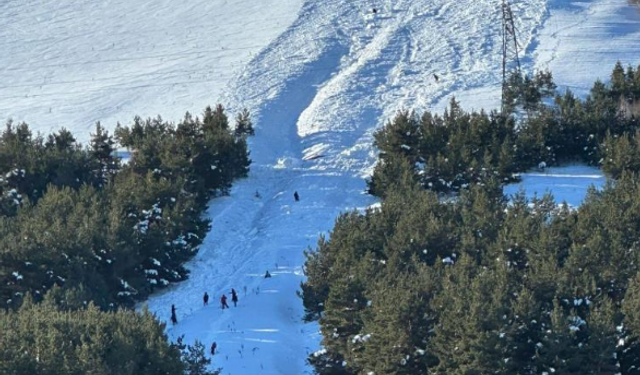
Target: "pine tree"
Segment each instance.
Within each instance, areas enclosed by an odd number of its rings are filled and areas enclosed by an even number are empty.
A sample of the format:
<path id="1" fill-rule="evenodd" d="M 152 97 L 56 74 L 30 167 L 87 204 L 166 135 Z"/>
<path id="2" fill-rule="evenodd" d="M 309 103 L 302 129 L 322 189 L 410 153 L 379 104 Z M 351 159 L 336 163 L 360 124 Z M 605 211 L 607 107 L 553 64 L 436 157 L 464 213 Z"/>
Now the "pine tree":
<path id="1" fill-rule="evenodd" d="M 370 313 L 365 314 L 363 331 L 352 340 L 350 350 L 362 372 L 383 375 L 405 374 L 410 375 L 427 374 L 428 369 L 435 365 L 437 360 L 428 349 L 429 341 L 436 323 L 436 313 L 432 309 L 430 301 L 437 293 L 439 287 L 436 272 L 422 266 L 416 274 L 397 274 L 393 272 L 379 282 L 369 307 Z"/>
<path id="2" fill-rule="evenodd" d="M 379 161 L 374 170 L 373 176 L 367 183 L 370 193 L 380 197 L 384 197 L 394 190 L 400 190 L 415 187 L 418 179 L 414 169 L 407 158 L 394 154 L 389 154 L 386 158 Z"/>
<path id="3" fill-rule="evenodd" d="M 550 326 L 545 332 L 541 342 L 537 344 L 538 352 L 535 359 L 538 371 L 543 372 L 560 374 L 575 375 L 582 374 L 584 369 L 582 362 L 580 339 L 580 330 L 585 329 L 585 321 L 573 311 L 568 314 L 562 306 L 560 302 L 556 301 L 552 310 Z"/>
<path id="4" fill-rule="evenodd" d="M 185 365 L 185 375 L 216 375 L 220 374 L 220 370 L 214 371 L 209 371 L 208 368 L 211 364 L 211 360 L 205 356 L 205 346 L 200 341 L 196 341 L 193 346 L 189 345 L 183 353 L 182 356 L 182 360 Z"/>
<path id="5" fill-rule="evenodd" d="M 91 135 L 90 148 L 92 157 L 99 162 L 98 166 L 99 170 L 95 171 L 97 179 L 101 185 L 107 182 L 112 175 L 118 170 L 118 160 L 114 155 L 115 148 L 114 147 L 115 142 L 106 130 L 102 126 L 99 121 L 98 123 L 97 121 L 95 133 Z"/>
<path id="6" fill-rule="evenodd" d="M 255 133 L 253 126 L 253 124 L 251 120 L 249 111 L 245 108 L 236 118 L 236 123 L 234 132 L 236 137 L 239 138 L 245 136 L 253 136 Z"/>
<path id="7" fill-rule="evenodd" d="M 470 257 L 463 257 L 452 269 L 448 277 L 444 280 L 442 291 L 438 299 L 440 317 L 431 346 L 439 361 L 432 374 L 457 374 L 461 375 L 478 374 L 512 374 L 514 369 L 511 359 L 509 302 L 506 269 L 499 265 L 497 273 L 481 272 Z"/>
<path id="8" fill-rule="evenodd" d="M 73 136 L 71 132 L 64 128 L 57 132 L 59 133 L 50 134 L 46 146 L 49 147 L 55 147 L 58 151 L 62 151 L 72 149 L 76 144 L 76 140 Z"/>
<path id="9" fill-rule="evenodd" d="M 214 110 L 208 106 L 205 110 L 203 116 L 203 126 L 206 133 L 215 133 L 221 131 L 227 131 L 229 128 L 229 124 L 227 115 L 226 115 L 224 107 L 219 103 Z"/>
<path id="10" fill-rule="evenodd" d="M 612 93 L 616 99 L 617 99 L 626 92 L 626 82 L 625 71 L 620 61 L 618 61 L 615 66 L 611 76 L 611 87 Z"/>
<path id="11" fill-rule="evenodd" d="M 407 158 L 410 163 L 415 163 L 418 157 L 420 137 L 420 125 L 414 113 L 405 111 L 400 111 L 393 120 L 387 124 L 384 128 L 374 134 L 375 139 L 374 144 L 380 151 L 380 156 L 383 160 L 394 154 L 397 154 Z"/>
<path id="12" fill-rule="evenodd" d="M 583 359 L 582 364 L 583 370 L 582 374 L 603 375 L 613 375 L 619 372 L 619 363 L 617 351 L 618 337 L 616 330 L 616 326 L 615 317 L 616 313 L 612 302 L 606 298 L 602 301 L 595 301 L 589 317 L 587 319 L 587 327 L 588 341 L 584 348 L 582 355 Z"/>
<path id="13" fill-rule="evenodd" d="M 623 315 L 623 319 L 624 335 L 622 339 L 623 345 L 620 352 L 620 360 L 623 371 L 628 374 L 634 374 L 640 371 L 640 272 L 631 280 L 624 299 L 622 303 L 621 311 Z"/>

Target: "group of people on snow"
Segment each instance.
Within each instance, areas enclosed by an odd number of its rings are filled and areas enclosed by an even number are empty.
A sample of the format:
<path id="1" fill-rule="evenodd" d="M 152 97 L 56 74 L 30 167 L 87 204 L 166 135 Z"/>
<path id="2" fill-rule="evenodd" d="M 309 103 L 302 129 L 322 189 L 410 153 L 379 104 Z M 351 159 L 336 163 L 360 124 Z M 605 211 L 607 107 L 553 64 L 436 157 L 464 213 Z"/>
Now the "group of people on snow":
<path id="1" fill-rule="evenodd" d="M 171 315 L 170 319 L 173 325 L 176 325 L 178 322 L 176 312 L 177 309 L 173 303 L 171 306 Z M 221 309 L 228 309 L 230 308 L 227 302 L 229 298 L 223 293 L 220 299 Z M 231 290 L 231 300 L 236 308 L 239 300 L 236 290 L 233 287 Z M 210 296 L 206 291 L 203 296 L 203 305 L 208 307 Z M 215 355 L 217 348 L 217 343 L 213 342 L 210 348 L 210 352 L 212 356 Z M 294 200 L 297 202 L 301 199 L 297 191 L 294 191 Z M 266 279 L 272 277 L 268 269 L 263 277 Z M 260 199 L 260 194 L 256 190 L 255 196 Z M 244 288 L 246 295 L 246 285 Z"/>
<path id="2" fill-rule="evenodd" d="M 222 309 L 228 309 L 229 307 L 228 303 L 227 302 L 227 296 L 223 293 L 220 300 Z M 238 300 L 238 296 L 236 291 L 232 287 L 231 294 L 232 295 L 231 299 L 234 305 L 234 307 L 237 307 Z M 205 291 L 205 295 L 206 297 L 206 293 Z M 206 306 L 206 301 L 205 304 Z"/>

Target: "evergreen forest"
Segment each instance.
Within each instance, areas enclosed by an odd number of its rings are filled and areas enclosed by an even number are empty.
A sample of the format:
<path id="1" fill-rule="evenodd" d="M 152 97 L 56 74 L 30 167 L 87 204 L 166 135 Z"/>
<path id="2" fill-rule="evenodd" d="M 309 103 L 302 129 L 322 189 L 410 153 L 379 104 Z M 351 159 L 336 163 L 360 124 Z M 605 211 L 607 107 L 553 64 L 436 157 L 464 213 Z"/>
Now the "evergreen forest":
<path id="1" fill-rule="evenodd" d="M 136 302 L 143 300 L 153 292 L 189 277 L 183 264 L 194 255 L 209 229 L 209 223 L 202 215 L 210 199 L 227 193 L 233 181 L 247 175 L 250 162 L 246 139 L 254 133 L 249 113 L 244 110 L 231 125 L 223 107 L 206 108 L 201 118 L 188 114 L 177 125 L 158 118 L 144 120 L 136 117 L 130 126 L 118 126 L 112 136 L 98 123 L 88 145 L 84 147 L 65 129 L 49 135 L 34 134 L 27 124 L 8 123 L 0 138 L 0 313 L 0 374 L 176 374 L 199 375 L 212 374 L 201 343 L 190 346 L 169 343 L 163 325 L 148 312 L 137 313 L 131 310 Z M 130 150 L 123 160 L 116 151 L 123 148 Z"/>
<path id="2" fill-rule="evenodd" d="M 511 77 L 503 112 L 465 112 L 454 99 L 445 114 L 401 112 L 374 136 L 380 159 L 369 183 L 369 192 L 381 198 L 381 206 L 340 215 L 329 237 L 320 237 L 316 249 L 307 250 L 306 280 L 301 289 L 307 320 L 320 322 L 324 348 L 308 357 L 319 375 L 428 375 L 640 374 L 640 166 L 638 118 L 622 110 L 624 102 L 640 99 L 640 70 L 616 65 L 608 85 L 597 81 L 584 101 L 570 92 L 556 95 L 551 73 L 543 72 L 531 77 Z M 517 179 L 520 172 L 570 161 L 578 161 L 601 167 L 610 180 L 602 191 L 591 189 L 580 208 L 555 203 L 549 195 L 528 200 L 523 193 L 505 198 L 501 186 Z"/>

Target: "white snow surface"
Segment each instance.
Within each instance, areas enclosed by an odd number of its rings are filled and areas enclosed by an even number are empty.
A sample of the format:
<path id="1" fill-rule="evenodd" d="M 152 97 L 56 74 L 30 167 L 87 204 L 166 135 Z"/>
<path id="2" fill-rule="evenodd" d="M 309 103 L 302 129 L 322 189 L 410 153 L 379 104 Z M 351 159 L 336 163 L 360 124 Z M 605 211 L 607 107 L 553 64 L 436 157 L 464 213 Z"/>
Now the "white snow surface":
<path id="1" fill-rule="evenodd" d="M 576 207 L 580 205 L 586 196 L 588 189 L 592 186 L 597 189 L 602 189 L 606 182 L 606 178 L 601 170 L 595 167 L 577 164 L 547 168 L 543 171 L 530 171 L 521 175 L 521 182 L 505 186 L 504 192 L 508 197 L 518 193 L 522 190 L 525 192 L 525 196 L 530 199 L 534 197 L 541 198 L 547 193 L 551 193 L 557 203 L 566 202 L 569 206 Z"/>
<path id="2" fill-rule="evenodd" d="M 586 94 L 596 79 L 608 82 L 613 67 L 618 60 L 626 66 L 630 64 L 636 68 L 640 62 L 640 14 L 637 7 L 629 6 L 628 1 L 620 0 L 576 1 L 550 0 L 548 6 L 549 14 L 539 34 L 538 42 L 531 45 L 535 50 L 532 56 L 538 69 L 551 69 L 561 90 L 569 89 L 581 95 Z"/>
<path id="3" fill-rule="evenodd" d="M 170 120 L 179 120 L 187 110 L 198 114 L 209 104 L 213 105 L 230 79 L 296 19 L 302 0 L 100 0 L 66 0 L 59 2 L 40 0 L 1 0 L 0 5 L 0 76 L 0 122 L 9 119 L 28 122 L 32 127 L 45 133 L 64 127 L 73 131 L 80 140 L 87 141 L 98 120 L 108 128 L 114 128 L 117 122 L 128 123 L 136 115 L 153 118 L 159 114 Z"/>
<path id="4" fill-rule="evenodd" d="M 494 108 L 499 105 L 501 53 L 500 12 L 497 0 L 326 0 L 139 0 L 68 0 L 62 3 L 39 0 L 4 0 L 0 8 L 0 120 L 28 121 L 35 129 L 45 132 L 65 126 L 86 142 L 96 120 L 113 129 L 117 121 L 127 123 L 135 114 L 178 120 L 186 110 L 198 113 L 208 104 L 223 103 L 234 113 L 246 106 L 254 115 L 257 135 L 251 140 L 252 169 L 248 178 L 235 183 L 230 196 L 214 200 L 207 211 L 213 227 L 195 258 L 187 264 L 192 277 L 150 298 L 148 306 L 162 321 L 169 321 L 171 303 L 176 305 L 179 323 L 166 329 L 172 340 L 184 334 L 186 342 L 219 343 L 213 366 L 224 368 L 223 374 L 310 374 L 305 357 L 321 348 L 317 324 L 302 324 L 302 302 L 296 294 L 303 279 L 304 250 L 330 229 L 340 211 L 370 207 L 376 201 L 365 193 L 364 177 L 370 173 L 376 159 L 371 134 L 400 109 L 442 110 L 454 94 L 466 108 Z M 514 4 L 525 70 L 550 66 L 560 87 L 589 87 L 596 76 L 606 79 L 615 60 L 637 64 L 640 60 L 640 15 L 623 0 L 523 0 Z M 231 287 L 239 291 L 239 307 L 221 311 L 218 302 L 222 292 L 230 296 Z M 206 290 L 211 297 L 210 306 L 202 306 L 202 295 Z M 301 202 L 293 202 L 293 191 L 299 191 Z M 262 278 L 267 269 L 274 277 Z M 371 7 L 381 11 L 373 16 Z"/>

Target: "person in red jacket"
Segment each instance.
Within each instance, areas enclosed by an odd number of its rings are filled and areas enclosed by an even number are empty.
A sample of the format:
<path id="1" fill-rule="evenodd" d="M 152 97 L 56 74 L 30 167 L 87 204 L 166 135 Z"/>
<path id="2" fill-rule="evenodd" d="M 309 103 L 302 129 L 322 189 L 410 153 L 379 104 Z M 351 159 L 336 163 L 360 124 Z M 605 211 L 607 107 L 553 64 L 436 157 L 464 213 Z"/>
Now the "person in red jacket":
<path id="1" fill-rule="evenodd" d="M 227 303 L 227 299 L 226 295 L 223 294 L 220 301 L 221 301 L 221 305 L 222 309 L 229 308 L 229 305 Z"/>

